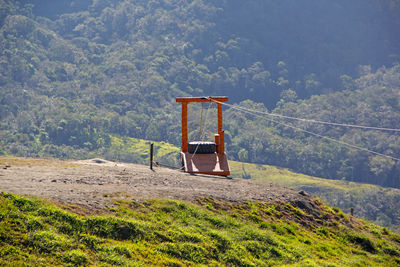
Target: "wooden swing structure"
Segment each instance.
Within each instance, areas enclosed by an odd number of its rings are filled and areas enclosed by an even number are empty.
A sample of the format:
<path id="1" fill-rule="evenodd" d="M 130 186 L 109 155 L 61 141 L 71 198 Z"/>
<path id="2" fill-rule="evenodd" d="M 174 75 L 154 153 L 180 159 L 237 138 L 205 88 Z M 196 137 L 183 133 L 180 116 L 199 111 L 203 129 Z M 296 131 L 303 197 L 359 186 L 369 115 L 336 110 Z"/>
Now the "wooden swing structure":
<path id="1" fill-rule="evenodd" d="M 227 102 L 229 97 L 221 96 L 217 97 L 186 97 L 176 98 L 176 102 L 181 103 L 182 109 L 182 146 L 181 155 L 183 168 L 186 173 L 197 174 L 217 175 L 226 177 L 230 175 L 230 171 L 227 157 L 225 152 L 224 137 L 224 132 L 222 128 L 223 123 L 222 114 L 222 102 Z M 218 125 L 217 132 L 214 136 L 214 142 L 188 142 L 188 103 L 204 103 L 206 102 L 217 102 L 218 120 Z"/>

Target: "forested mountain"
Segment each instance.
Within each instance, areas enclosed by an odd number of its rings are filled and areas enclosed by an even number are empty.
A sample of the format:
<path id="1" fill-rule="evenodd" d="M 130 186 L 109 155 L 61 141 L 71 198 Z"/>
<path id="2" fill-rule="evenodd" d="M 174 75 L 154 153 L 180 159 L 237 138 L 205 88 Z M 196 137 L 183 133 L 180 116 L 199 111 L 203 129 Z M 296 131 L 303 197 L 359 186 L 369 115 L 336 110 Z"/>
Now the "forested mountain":
<path id="1" fill-rule="evenodd" d="M 229 136 L 232 136 L 232 143 L 229 147 L 234 155 L 245 155 L 246 161 L 259 163 L 267 162 L 274 165 L 288 167 L 301 172 L 333 179 L 342 179 L 354 181 L 380 184 L 386 186 L 399 187 L 400 177 L 400 162 L 393 159 L 376 155 L 338 143 L 342 142 L 364 148 L 396 158 L 400 156 L 400 133 L 396 132 L 339 127 L 285 119 L 271 118 L 283 125 L 268 121 L 263 117 L 271 120 L 270 116 L 255 117 L 251 115 L 244 115 L 239 111 L 231 109 L 227 112 L 232 116 L 226 128 Z M 371 125 L 387 128 L 400 128 L 400 64 L 390 69 L 381 68 L 375 73 L 368 73 L 348 84 L 349 89 L 343 91 L 325 95 L 313 96 L 309 99 L 292 102 L 284 99 L 294 95 L 287 92 L 273 113 L 294 117 L 314 119 L 319 121 L 340 122 L 348 124 Z M 264 106 L 247 100 L 239 104 L 244 107 L 251 108 L 257 107 L 257 111 L 268 112 Z M 339 140 L 336 142 L 317 137 L 301 130 Z M 239 129 L 238 125 L 248 130 L 244 132 Z"/>
<path id="2" fill-rule="evenodd" d="M 49 1 L 20 1 L 0 0 L 0 153 L 33 156 L 84 157 L 95 154 L 106 156 L 111 145 L 110 135 L 114 135 L 170 142 L 179 145 L 180 138 L 179 109 L 174 97 L 194 95 L 228 95 L 232 103 L 241 103 L 249 108 L 295 116 L 330 121 L 395 128 L 400 128 L 399 112 L 400 106 L 400 67 L 396 62 L 400 61 L 400 3 L 396 0 L 370 0 L 338 1 L 316 0 L 305 1 L 285 0 L 228 1 L 176 0 L 144 1 L 123 0 Z M 227 110 L 227 148 L 230 158 L 272 164 L 327 178 L 362 181 L 400 188 L 400 163 L 363 152 L 346 148 L 263 120 Z M 400 138 L 398 133 L 387 133 L 312 125 L 295 124 L 299 127 L 395 157 L 400 157 Z M 121 160 L 136 160 L 125 156 Z"/>

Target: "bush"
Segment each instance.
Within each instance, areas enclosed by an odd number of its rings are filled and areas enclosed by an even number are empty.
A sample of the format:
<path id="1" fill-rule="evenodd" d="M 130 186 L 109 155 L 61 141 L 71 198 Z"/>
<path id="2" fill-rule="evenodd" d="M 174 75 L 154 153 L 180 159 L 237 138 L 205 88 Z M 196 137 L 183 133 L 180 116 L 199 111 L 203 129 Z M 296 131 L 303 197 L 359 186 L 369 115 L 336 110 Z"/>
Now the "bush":
<path id="1" fill-rule="evenodd" d="M 6 193 L 4 196 L 13 202 L 13 205 L 19 208 L 20 211 L 24 211 L 27 212 L 36 210 L 38 206 L 38 202 L 33 200 L 18 196 L 17 195 L 9 194 Z"/>
<path id="2" fill-rule="evenodd" d="M 43 231 L 41 232 L 34 233 L 26 240 L 25 244 L 26 246 L 31 247 L 36 251 L 40 253 L 44 253 L 53 254 L 61 250 L 65 250 L 71 247 L 70 241 L 50 231 Z"/>
<path id="3" fill-rule="evenodd" d="M 51 224 L 57 228 L 61 233 L 70 234 L 81 231 L 84 227 L 83 222 L 79 217 L 73 214 L 68 213 L 68 212 L 57 209 L 51 208 L 46 207 L 38 210 L 38 215 L 45 217 L 46 222 Z"/>
<path id="4" fill-rule="evenodd" d="M 164 244 L 160 247 L 160 251 L 168 254 L 174 257 L 182 259 L 191 261 L 197 263 L 203 263 L 205 260 L 205 255 L 207 254 L 206 250 L 202 247 L 198 245 L 190 243 L 177 244 L 173 244 L 169 243 L 168 244 Z"/>
<path id="5" fill-rule="evenodd" d="M 217 232 L 212 232 L 209 234 L 216 242 L 216 246 L 219 251 L 224 252 L 230 248 L 231 246 L 231 240 L 225 236 Z"/>
<path id="6" fill-rule="evenodd" d="M 79 241 L 86 245 L 88 248 L 92 249 L 97 250 L 98 245 L 104 242 L 104 241 L 100 239 L 95 236 L 84 234 L 85 235 L 81 235 Z"/>
<path id="7" fill-rule="evenodd" d="M 86 254 L 83 252 L 79 250 L 74 250 L 72 251 L 71 251 L 64 256 L 64 261 L 68 263 L 70 263 L 75 266 L 87 265 L 89 262 L 89 260 Z"/>
<path id="8" fill-rule="evenodd" d="M 373 253 L 377 252 L 375 251 L 377 250 L 375 245 L 371 239 L 364 235 L 360 233 L 356 233 L 352 232 L 354 233 L 348 233 L 347 236 L 347 240 L 355 244 L 356 244 L 360 245 L 363 250 Z"/>
<path id="9" fill-rule="evenodd" d="M 137 223 L 134 222 L 113 217 L 97 217 L 95 218 L 90 218 L 86 220 L 86 227 L 89 232 L 100 237 L 108 238 L 112 238 L 118 240 L 135 240 L 144 237 L 144 232 Z"/>
<path id="10" fill-rule="evenodd" d="M 275 245 L 277 244 L 276 242 L 269 233 L 264 230 L 256 229 L 244 229 L 244 230 L 239 238 L 242 240 L 248 240 L 259 241 L 264 242 L 271 245 Z"/>

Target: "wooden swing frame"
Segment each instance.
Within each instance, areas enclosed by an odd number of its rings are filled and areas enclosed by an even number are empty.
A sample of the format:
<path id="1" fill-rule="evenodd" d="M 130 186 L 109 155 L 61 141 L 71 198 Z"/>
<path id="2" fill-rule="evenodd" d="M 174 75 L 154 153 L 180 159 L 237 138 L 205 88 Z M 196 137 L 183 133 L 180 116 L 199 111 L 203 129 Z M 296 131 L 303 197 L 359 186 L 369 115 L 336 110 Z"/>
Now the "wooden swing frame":
<path id="1" fill-rule="evenodd" d="M 230 175 L 230 171 L 227 158 L 225 151 L 223 124 L 222 107 L 222 103 L 228 101 L 228 97 L 224 96 L 218 96 L 216 97 L 186 97 L 176 98 L 176 103 L 181 103 L 182 109 L 182 145 L 181 154 L 184 170 L 185 172 L 195 174 L 204 174 L 226 176 Z M 212 154 L 190 154 L 188 151 L 188 103 L 204 103 L 206 102 L 217 102 L 218 118 L 218 125 L 217 132 L 214 136 L 214 139 L 216 147 L 216 152 Z"/>

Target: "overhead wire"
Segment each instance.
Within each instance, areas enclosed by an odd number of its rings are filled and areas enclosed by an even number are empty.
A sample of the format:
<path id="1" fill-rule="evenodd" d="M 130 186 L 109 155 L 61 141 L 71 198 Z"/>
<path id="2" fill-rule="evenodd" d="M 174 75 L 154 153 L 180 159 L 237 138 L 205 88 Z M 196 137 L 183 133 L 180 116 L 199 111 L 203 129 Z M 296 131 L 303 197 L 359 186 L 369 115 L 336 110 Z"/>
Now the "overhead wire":
<path id="1" fill-rule="evenodd" d="M 300 121 L 305 122 L 309 122 L 323 124 L 335 126 L 352 127 L 368 129 L 377 130 L 391 131 L 400 132 L 400 129 L 392 128 L 377 127 L 371 126 L 367 126 L 350 124 L 338 123 L 322 121 L 310 119 L 306 119 L 302 118 L 288 116 L 274 113 L 263 112 L 261 111 L 249 109 L 237 105 L 233 105 L 215 100 L 209 97 L 205 97 L 209 100 L 235 109 L 239 109 L 243 111 L 247 111 L 253 113 L 258 113 L 264 115 L 282 118 L 291 119 Z"/>
<path id="2" fill-rule="evenodd" d="M 311 135 L 337 143 L 346 146 L 366 152 L 373 154 L 391 159 L 396 161 L 400 161 L 400 158 L 394 157 L 361 147 L 339 140 L 326 136 L 316 133 L 291 125 L 271 119 L 264 116 L 259 115 L 261 114 L 255 114 L 259 112 L 238 106 L 232 105 L 212 99 L 213 98 L 207 98 L 211 101 L 224 105 L 228 106 L 232 108 L 252 115 L 258 117 L 262 118 L 274 123 L 278 124 L 300 131 L 304 132 Z M 268 114 L 263 114 L 266 115 Z"/>
<path id="3" fill-rule="evenodd" d="M 301 118 L 284 115 L 275 113 L 264 112 L 255 110 L 251 110 L 243 107 L 240 107 L 240 109 L 245 110 L 252 112 L 269 116 L 282 118 L 300 121 L 302 122 L 306 122 L 336 126 L 346 127 L 353 128 L 358 128 L 371 130 L 390 131 L 396 132 L 400 132 L 400 129 L 394 128 L 379 127 L 369 126 L 351 124 L 341 123 L 329 122 L 317 120 Z M 230 107 L 239 107 L 237 106 L 222 102 L 219 103 Z M 219 101 L 213 100 L 211 100 L 217 102 Z"/>

